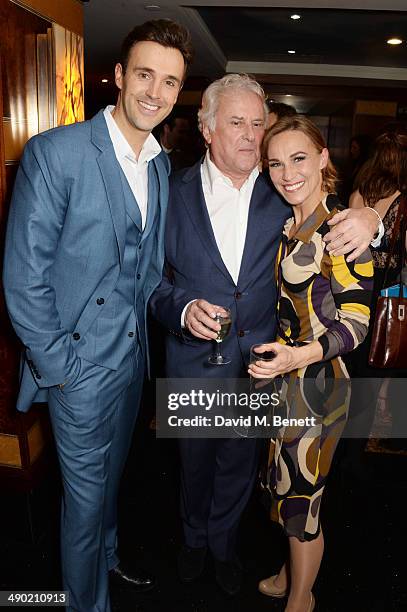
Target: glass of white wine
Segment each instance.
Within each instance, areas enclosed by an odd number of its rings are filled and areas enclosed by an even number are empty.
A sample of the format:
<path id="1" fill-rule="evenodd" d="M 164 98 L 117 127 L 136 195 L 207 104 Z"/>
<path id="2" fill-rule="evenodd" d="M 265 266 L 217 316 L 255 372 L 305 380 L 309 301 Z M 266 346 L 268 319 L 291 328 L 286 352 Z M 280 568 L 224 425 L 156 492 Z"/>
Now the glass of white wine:
<path id="1" fill-rule="evenodd" d="M 215 349 L 212 355 L 208 358 L 208 362 L 213 365 L 223 365 L 231 363 L 231 361 L 228 357 L 221 355 L 221 344 L 230 331 L 232 322 L 231 311 L 227 308 L 223 308 L 224 313 L 216 313 L 215 321 L 220 324 L 221 328 L 218 332 L 218 335 L 215 341 Z"/>

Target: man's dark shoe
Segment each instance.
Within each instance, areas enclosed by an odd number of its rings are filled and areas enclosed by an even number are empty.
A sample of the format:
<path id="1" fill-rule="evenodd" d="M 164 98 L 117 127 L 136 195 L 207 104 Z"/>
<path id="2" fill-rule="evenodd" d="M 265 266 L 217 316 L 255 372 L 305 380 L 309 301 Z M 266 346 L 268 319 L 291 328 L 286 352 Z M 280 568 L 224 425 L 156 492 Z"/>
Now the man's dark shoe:
<path id="1" fill-rule="evenodd" d="M 230 562 L 226 561 L 226 562 L 215 559 L 215 566 L 216 580 L 218 584 L 225 593 L 231 596 L 238 594 L 241 588 L 243 573 L 241 565 L 238 561 Z"/>
<path id="2" fill-rule="evenodd" d="M 178 556 L 177 565 L 178 563 L 178 575 L 182 582 L 191 582 L 199 577 L 204 572 L 207 551 L 207 547 L 192 548 L 187 546 L 183 546 Z"/>
<path id="3" fill-rule="evenodd" d="M 109 571 L 109 581 L 111 586 L 121 588 L 130 588 L 134 591 L 140 593 L 148 591 L 155 587 L 156 581 L 155 577 L 140 569 L 130 572 L 131 571 L 126 571 L 119 565 Z"/>

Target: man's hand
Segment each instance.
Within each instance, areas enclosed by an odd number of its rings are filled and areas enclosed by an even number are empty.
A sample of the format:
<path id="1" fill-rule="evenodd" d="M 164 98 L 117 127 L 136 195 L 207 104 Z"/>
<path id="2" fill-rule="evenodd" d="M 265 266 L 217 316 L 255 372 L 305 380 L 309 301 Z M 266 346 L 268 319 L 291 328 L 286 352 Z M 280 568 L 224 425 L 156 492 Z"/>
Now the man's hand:
<path id="1" fill-rule="evenodd" d="M 198 338 L 206 340 L 215 340 L 217 337 L 217 333 L 221 328 L 220 324 L 214 321 L 217 313 L 223 315 L 227 314 L 222 307 L 210 303 L 202 299 L 199 299 L 189 304 L 185 313 L 185 326 L 191 334 Z"/>
<path id="2" fill-rule="evenodd" d="M 369 207 L 355 209 L 347 209 L 336 214 L 327 224 L 336 226 L 329 233 L 325 235 L 324 240 L 327 244 L 327 250 L 334 255 L 340 255 L 349 254 L 345 261 L 351 262 L 361 255 L 368 247 L 378 229 L 378 218 L 376 213 Z"/>

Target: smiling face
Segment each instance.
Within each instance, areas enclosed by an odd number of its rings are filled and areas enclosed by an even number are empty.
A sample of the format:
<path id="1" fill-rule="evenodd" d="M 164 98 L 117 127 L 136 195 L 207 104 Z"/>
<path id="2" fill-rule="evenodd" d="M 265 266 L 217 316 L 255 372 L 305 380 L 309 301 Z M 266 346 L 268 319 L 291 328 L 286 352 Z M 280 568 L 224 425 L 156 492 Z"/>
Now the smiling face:
<path id="1" fill-rule="evenodd" d="M 309 137 L 299 130 L 288 130 L 271 137 L 267 152 L 270 177 L 275 187 L 285 200 L 295 208 L 300 206 L 303 214 L 308 215 L 313 211 L 322 199 L 322 169 L 326 167 L 328 160 L 328 152 L 325 147 L 320 154 Z"/>
<path id="2" fill-rule="evenodd" d="M 183 56 L 178 49 L 163 46 L 157 43 L 148 41 L 143 41 L 135 44 L 130 51 L 127 68 L 124 74 L 121 64 L 117 64 L 115 70 L 116 85 L 120 90 L 118 101 L 113 115 L 121 130 L 131 144 L 141 141 L 141 146 L 145 139 L 154 127 L 160 123 L 171 111 L 177 99 L 185 72 L 185 66 Z"/>
<path id="3" fill-rule="evenodd" d="M 235 186 L 239 188 L 258 164 L 260 157 L 260 147 L 264 133 L 264 110 L 262 98 L 252 91 L 236 89 L 221 96 L 216 114 L 216 125 L 214 130 L 210 131 L 208 126 L 204 125 L 202 130 L 204 137 L 210 148 L 211 160 L 224 175 L 230 178 Z"/>

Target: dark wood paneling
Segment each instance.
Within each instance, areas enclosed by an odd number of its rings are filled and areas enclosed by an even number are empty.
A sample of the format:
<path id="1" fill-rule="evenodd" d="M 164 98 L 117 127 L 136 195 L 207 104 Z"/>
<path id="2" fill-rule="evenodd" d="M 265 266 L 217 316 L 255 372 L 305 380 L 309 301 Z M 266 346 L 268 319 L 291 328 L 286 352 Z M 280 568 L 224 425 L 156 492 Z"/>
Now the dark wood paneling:
<path id="1" fill-rule="evenodd" d="M 24 142 L 32 135 L 38 132 L 37 72 L 37 34 L 46 34 L 50 23 L 27 11 L 7 0 L 0 0 L 0 53 L 2 65 L 2 77 L 5 154 L 6 160 L 18 160 Z"/>
<path id="2" fill-rule="evenodd" d="M 37 64 L 37 34 L 46 34 L 50 23 L 29 12 L 7 0 L 0 0 L 0 75 L 1 79 L 0 98 L 0 271 L 2 267 L 5 229 L 11 194 L 18 166 L 18 151 L 30 135 L 38 131 Z M 27 414 L 17 413 L 15 406 L 18 388 L 20 344 L 12 328 L 6 310 L 4 296 L 0 290 L 0 433 L 18 436 L 22 463 L 22 469 L 10 468 L 0 468 L 0 478 L 2 482 L 7 471 L 19 478 L 24 478 L 26 483 L 31 483 L 31 468 L 28 450 L 28 437 L 30 429 L 39 419 L 38 410 L 32 410 Z"/>
<path id="3" fill-rule="evenodd" d="M 84 21 L 83 14 L 83 5 L 77 0 L 14 0 L 19 4 L 26 7 L 47 19 L 47 18 L 61 25 L 71 31 L 83 36 L 83 25 Z"/>

